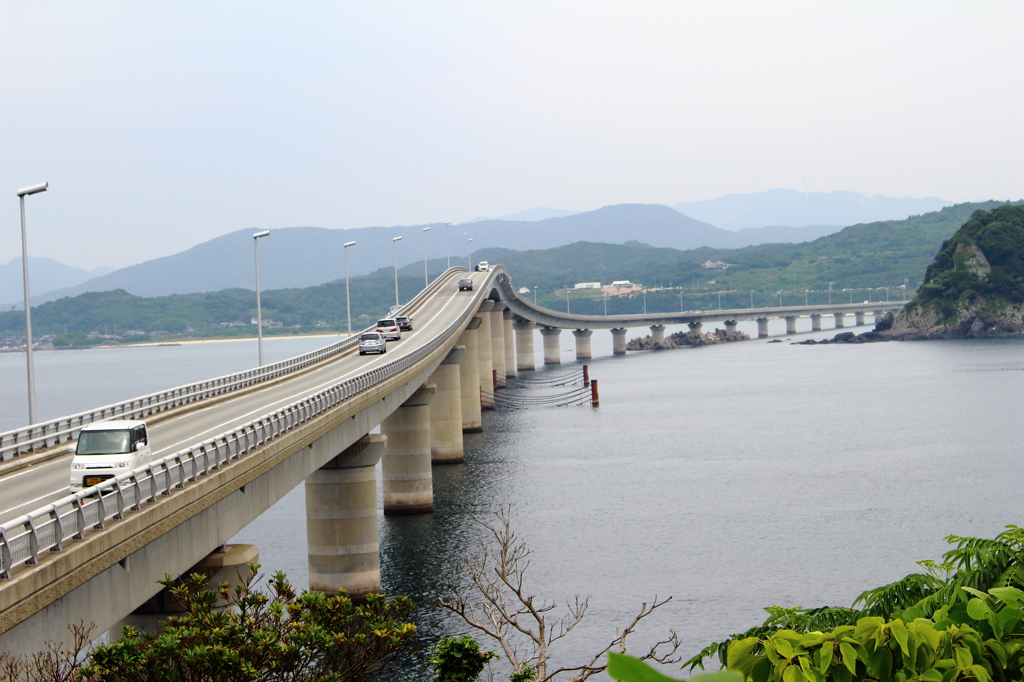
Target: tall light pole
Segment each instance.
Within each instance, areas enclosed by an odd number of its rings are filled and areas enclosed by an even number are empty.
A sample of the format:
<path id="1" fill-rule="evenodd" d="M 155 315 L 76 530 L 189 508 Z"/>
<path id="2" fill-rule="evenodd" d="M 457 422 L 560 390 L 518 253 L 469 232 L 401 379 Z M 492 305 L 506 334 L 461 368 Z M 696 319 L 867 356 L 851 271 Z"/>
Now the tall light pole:
<path id="1" fill-rule="evenodd" d="M 832 289 L 834 282 L 829 282 L 829 297 L 828 302 L 829 300 L 829 305 L 831 305 L 831 299 Z"/>
<path id="2" fill-rule="evenodd" d="M 471 266 L 471 250 L 470 243 L 474 240 L 468 236 L 468 232 L 463 234 L 467 237 L 467 270 L 472 271 L 474 270 Z"/>
<path id="3" fill-rule="evenodd" d="M 645 314 L 647 313 L 646 304 L 646 290 L 644 290 L 643 293 L 643 313 Z"/>
<path id="4" fill-rule="evenodd" d="M 426 233 L 432 228 L 428 227 L 423 228 L 423 239 L 424 261 L 424 273 L 425 289 L 428 285 L 427 256 Z"/>
<path id="5" fill-rule="evenodd" d="M 805 289 L 805 306 L 806 308 L 809 304 L 808 305 L 809 290 Z"/>
<path id="6" fill-rule="evenodd" d="M 571 290 L 567 288 L 566 291 L 566 300 L 567 314 L 571 313 L 570 312 L 569 293 L 570 295 Z"/>
<path id="7" fill-rule="evenodd" d="M 357 243 L 354 241 L 344 243 L 344 256 L 345 270 L 346 292 L 347 325 L 348 333 L 350 337 L 352 333 L 351 322 L 350 293 L 349 290 L 349 274 L 348 267 L 347 248 L 356 244 Z"/>
<path id="8" fill-rule="evenodd" d="M 447 252 L 447 266 L 449 270 L 451 268 L 450 247 L 448 228 L 452 223 L 452 221 L 447 221 L 445 224 L 446 250 Z"/>
<path id="9" fill-rule="evenodd" d="M 259 270 L 258 247 L 258 239 L 270 235 L 270 229 L 253 234 L 254 244 L 255 265 L 256 287 L 257 318 L 259 367 L 263 365 L 264 361 L 262 329 Z"/>
<path id="10" fill-rule="evenodd" d="M 750 308 L 753 309 L 753 296 L 754 290 L 751 290 L 750 293 Z"/>
<path id="11" fill-rule="evenodd" d="M 48 191 L 48 182 L 39 184 L 24 188 L 17 191 L 20 204 L 22 248 L 23 280 L 25 320 L 26 350 L 28 395 L 28 408 L 30 425 L 36 422 L 34 368 L 32 331 L 31 326 L 31 313 L 26 229 L 25 212 L 25 196 Z"/>
<path id="12" fill-rule="evenodd" d="M 534 296 L 533 295 L 534 300 L 534 304 L 536 307 L 537 303 L 537 289 L 539 288 L 535 285 L 533 288 L 533 292 Z"/>
<path id="13" fill-rule="evenodd" d="M 684 311 L 683 310 L 683 293 L 681 289 L 680 294 L 680 312 Z"/>
<path id="14" fill-rule="evenodd" d="M 399 291 L 398 286 L 397 263 L 397 241 L 403 240 L 401 236 L 393 237 L 393 249 L 394 269 L 396 305 L 397 307 L 399 304 Z"/>

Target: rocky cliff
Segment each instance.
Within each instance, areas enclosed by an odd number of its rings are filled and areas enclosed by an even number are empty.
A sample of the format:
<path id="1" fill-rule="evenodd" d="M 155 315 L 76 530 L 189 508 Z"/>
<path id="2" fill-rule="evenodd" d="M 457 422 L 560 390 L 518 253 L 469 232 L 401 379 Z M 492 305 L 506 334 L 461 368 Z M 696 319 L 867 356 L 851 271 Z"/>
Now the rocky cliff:
<path id="1" fill-rule="evenodd" d="M 928 268 L 918 294 L 897 317 L 887 334 L 892 338 L 904 339 L 927 338 L 958 338 L 1024 335 L 1024 205 L 1006 205 L 990 211 L 978 211 L 943 245 L 934 261 Z"/>

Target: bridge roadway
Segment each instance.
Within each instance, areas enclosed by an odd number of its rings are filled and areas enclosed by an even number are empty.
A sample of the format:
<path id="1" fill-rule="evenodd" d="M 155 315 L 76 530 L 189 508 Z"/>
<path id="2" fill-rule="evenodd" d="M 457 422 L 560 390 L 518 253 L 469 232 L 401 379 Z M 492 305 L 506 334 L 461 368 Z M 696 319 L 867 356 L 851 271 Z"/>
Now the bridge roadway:
<path id="1" fill-rule="evenodd" d="M 454 279 L 414 312 L 414 330 L 403 334 L 401 341 L 388 343 L 389 350 L 387 354 L 361 356 L 354 350 L 320 364 L 314 372 L 307 372 L 275 385 L 241 395 L 231 400 L 207 404 L 202 402 L 194 409 L 163 420 L 153 421 L 150 427 L 150 441 L 153 445 L 153 459 L 158 460 L 196 443 L 209 439 L 324 389 L 356 374 L 378 366 L 418 347 L 431 338 L 433 333 L 448 326 L 464 311 Z M 57 501 L 68 494 L 69 469 L 72 455 L 69 453 L 0 478 L 0 524 Z M 483 273 L 477 273 L 475 278 L 481 281 L 487 278 Z"/>
<path id="2" fill-rule="evenodd" d="M 557 334 L 563 327 L 575 330 L 578 359 L 589 358 L 591 329 L 611 328 L 615 353 L 625 352 L 625 334 L 628 327 L 649 326 L 657 338 L 667 324 L 686 323 L 698 333 L 703 322 L 722 320 L 735 331 L 736 319 L 755 319 L 766 328 L 767 317 L 785 317 L 790 332 L 799 314 L 835 315 L 837 327 L 850 311 L 862 322 L 864 309 L 887 310 L 897 304 L 864 304 L 610 317 L 567 315 L 530 305 L 516 295 L 507 272 L 499 265 L 490 273 L 472 273 L 474 292 L 458 292 L 456 281 L 465 271 L 449 271 L 421 297 L 414 310 L 415 328 L 381 356 L 359 356 L 352 350 L 272 376 L 261 383 L 237 383 L 222 393 L 201 393 L 194 402 L 174 400 L 171 410 L 148 417 L 155 464 L 123 475 L 68 499 L 69 455 L 64 444 L 41 455 L 36 465 L 11 472 L 11 461 L 0 467 L 0 649 L 35 652 L 43 642 L 66 640 L 65 624 L 84 620 L 116 635 L 120 623 L 140 623 L 132 612 L 154 597 L 163 574 L 179 575 L 215 555 L 210 554 L 297 485 L 305 482 L 310 588 L 331 591 L 344 587 L 357 596 L 380 588 L 375 465 L 382 462 L 384 514 L 432 512 L 431 465 L 462 462 L 462 433 L 481 430 L 480 410 L 494 407 L 489 395 L 510 376 L 535 369 L 533 331 L 540 324 L 546 365 L 561 362 Z M 18 439 L 0 447 L 22 449 L 21 433 L 47 445 L 67 437 L 71 417 L 52 425 L 37 425 L 18 431 Z M 243 552 L 243 558 L 212 560 L 233 569 L 254 557 Z M 380 424 L 381 435 L 367 435 Z M 139 414 L 126 408 L 117 415 Z"/>

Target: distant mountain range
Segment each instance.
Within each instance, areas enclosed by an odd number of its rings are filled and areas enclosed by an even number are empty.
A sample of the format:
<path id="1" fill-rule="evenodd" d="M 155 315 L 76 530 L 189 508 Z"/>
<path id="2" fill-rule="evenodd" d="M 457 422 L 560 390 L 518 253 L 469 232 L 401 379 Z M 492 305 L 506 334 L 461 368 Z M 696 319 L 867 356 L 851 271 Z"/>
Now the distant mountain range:
<path id="1" fill-rule="evenodd" d="M 58 289 L 73 287 L 94 278 L 113 272 L 114 268 L 98 267 L 92 270 L 88 270 L 67 265 L 46 257 L 35 257 L 29 256 L 30 286 L 32 292 L 43 293 Z M 6 263 L 0 265 L 0 301 L 9 302 L 3 309 L 9 309 L 12 304 L 20 306 L 23 295 L 23 279 L 22 258 L 16 257 Z"/>
<path id="2" fill-rule="evenodd" d="M 452 263 L 464 263 L 469 249 L 503 248 L 518 250 L 548 249 L 581 241 L 620 244 L 630 241 L 682 250 L 706 247 L 725 249 L 772 243 L 803 243 L 839 231 L 846 223 L 827 222 L 840 215 L 855 216 L 866 214 L 905 217 L 915 212 L 923 213 L 929 201 L 940 207 L 949 203 L 936 199 L 893 199 L 842 192 L 806 194 L 791 190 L 776 190 L 748 195 L 732 195 L 704 202 L 693 202 L 672 207 L 655 204 L 620 204 L 580 213 L 562 209 L 536 208 L 501 219 L 485 219 L 447 227 Z M 261 286 L 268 289 L 303 288 L 343 278 L 343 243 L 357 241 L 349 252 L 350 275 L 361 275 L 391 265 L 395 256 L 400 266 L 422 261 L 425 247 L 427 258 L 446 257 L 445 224 L 331 230 L 317 227 L 276 228 L 270 237 L 260 240 Z M 140 297 L 215 291 L 228 288 L 255 288 L 250 228 L 213 238 L 185 251 L 93 277 L 51 285 L 32 267 L 33 305 L 86 292 L 121 289 Z M 0 291 L 0 300 L 19 308 L 19 286 Z M 721 224 L 696 219 L 680 212 L 680 206 L 700 215 L 711 215 Z M 759 209 L 764 217 L 760 227 L 747 226 Z M 800 225 L 785 226 L 784 218 Z M 393 245 L 395 235 L 404 238 Z"/>
<path id="3" fill-rule="evenodd" d="M 911 216 L 936 211 L 953 203 L 933 197 L 920 198 L 875 196 L 869 197 L 853 192 L 843 191 L 806 193 L 790 189 L 775 189 L 767 191 L 744 194 L 731 194 L 709 200 L 674 204 L 673 208 L 689 216 L 724 229 L 737 230 L 773 225 L 799 227 L 811 225 L 838 225 L 843 226 L 889 220 L 901 220 Z"/>

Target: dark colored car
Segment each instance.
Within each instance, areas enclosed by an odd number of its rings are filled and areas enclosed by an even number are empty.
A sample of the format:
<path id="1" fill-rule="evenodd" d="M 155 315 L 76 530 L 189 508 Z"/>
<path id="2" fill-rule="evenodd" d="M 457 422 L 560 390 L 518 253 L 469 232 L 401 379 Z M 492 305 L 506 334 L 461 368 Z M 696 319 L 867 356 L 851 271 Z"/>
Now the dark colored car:
<path id="1" fill-rule="evenodd" d="M 473 280 L 470 278 L 461 278 L 458 283 L 458 291 L 473 291 Z"/>
<path id="2" fill-rule="evenodd" d="M 413 318 L 406 316 L 397 316 L 395 319 L 398 324 L 401 331 L 411 331 L 413 328 Z"/>

